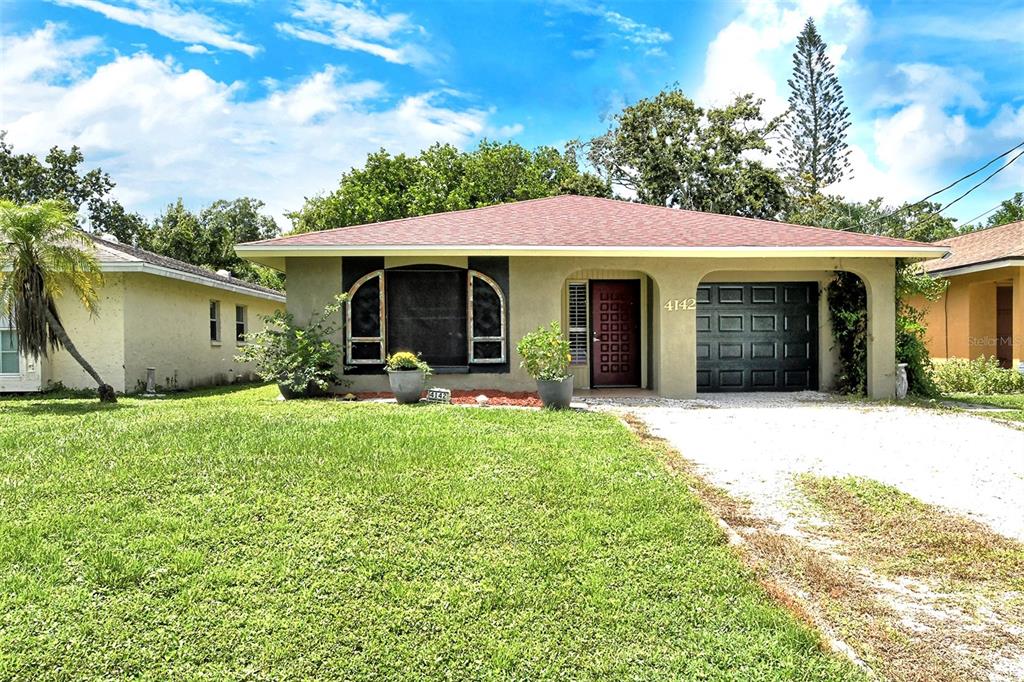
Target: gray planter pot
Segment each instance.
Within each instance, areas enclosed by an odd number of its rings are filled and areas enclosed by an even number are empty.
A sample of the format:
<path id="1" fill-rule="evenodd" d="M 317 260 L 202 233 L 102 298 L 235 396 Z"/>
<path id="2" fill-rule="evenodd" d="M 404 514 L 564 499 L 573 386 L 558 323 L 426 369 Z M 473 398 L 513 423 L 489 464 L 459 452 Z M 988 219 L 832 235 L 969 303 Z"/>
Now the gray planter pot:
<path id="1" fill-rule="evenodd" d="M 392 371 L 388 370 L 388 374 L 391 389 L 397 402 L 401 404 L 413 404 L 419 401 L 425 385 L 425 374 L 419 370 L 406 370 Z"/>
<path id="2" fill-rule="evenodd" d="M 554 409 L 565 409 L 569 408 L 573 392 L 573 377 L 570 376 L 562 380 L 537 380 L 538 392 L 540 398 L 545 408 Z"/>

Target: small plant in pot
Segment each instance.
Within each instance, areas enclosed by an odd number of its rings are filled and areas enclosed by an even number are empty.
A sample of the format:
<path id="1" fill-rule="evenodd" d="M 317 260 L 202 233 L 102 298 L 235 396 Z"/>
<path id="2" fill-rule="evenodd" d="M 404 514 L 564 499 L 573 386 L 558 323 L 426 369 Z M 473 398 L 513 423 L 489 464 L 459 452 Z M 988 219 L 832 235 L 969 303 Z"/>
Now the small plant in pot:
<path id="1" fill-rule="evenodd" d="M 521 366 L 533 378 L 537 381 L 539 396 L 544 406 L 553 409 L 569 408 L 573 392 L 573 378 L 569 371 L 571 356 L 568 342 L 563 335 L 560 326 L 557 322 L 553 322 L 547 327 L 541 327 L 523 337 L 517 345 L 517 351 L 522 358 Z"/>
<path id="2" fill-rule="evenodd" d="M 245 342 L 235 359 L 239 362 L 253 362 L 256 366 L 258 375 L 265 381 L 276 382 L 284 399 L 325 396 L 332 385 L 347 385 L 334 371 L 341 353 L 341 346 L 329 338 L 340 329 L 332 320 L 347 297 L 341 294 L 320 312 L 312 315 L 307 325 L 298 325 L 291 313 L 277 311 L 270 315 L 261 316 L 265 326 L 261 331 L 246 335 Z"/>
<path id="3" fill-rule="evenodd" d="M 432 371 L 428 364 L 417 355 L 406 351 L 390 354 L 386 359 L 385 369 L 388 374 L 390 385 L 397 402 L 401 404 L 411 404 L 418 403 L 424 389 L 426 378 L 431 375 Z"/>

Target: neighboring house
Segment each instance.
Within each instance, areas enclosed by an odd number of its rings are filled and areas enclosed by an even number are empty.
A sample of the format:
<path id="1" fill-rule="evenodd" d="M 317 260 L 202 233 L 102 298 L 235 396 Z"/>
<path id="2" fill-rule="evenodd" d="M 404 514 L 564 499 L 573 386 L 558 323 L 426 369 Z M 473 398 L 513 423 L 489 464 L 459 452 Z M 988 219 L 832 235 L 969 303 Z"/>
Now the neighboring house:
<path id="1" fill-rule="evenodd" d="M 99 313 L 93 317 L 73 298 L 58 300 L 58 312 L 73 343 L 100 374 L 117 392 L 135 392 L 145 387 L 147 368 L 156 368 L 156 383 L 168 389 L 223 384 L 250 377 L 254 368 L 233 361 L 244 334 L 261 326 L 259 316 L 283 307 L 284 294 L 248 282 L 96 236 L 96 254 L 105 280 L 99 291 Z M 0 392 L 38 391 L 58 383 L 70 388 L 95 388 L 95 383 L 64 349 L 50 354 L 47 358 L 34 359 L 18 353 L 15 332 L 7 321 L 0 317 Z"/>
<path id="2" fill-rule="evenodd" d="M 931 356 L 939 361 L 954 357 L 974 359 L 980 356 L 996 356 L 1004 368 L 1017 367 L 1024 361 L 1024 220 L 936 242 L 952 251 L 948 257 L 923 263 L 922 267 L 930 274 L 948 281 L 948 289 L 937 302 L 914 299 L 911 303 L 926 310 L 927 344 Z"/>
<path id="3" fill-rule="evenodd" d="M 761 391 L 829 388 L 837 370 L 823 288 L 839 269 L 856 273 L 867 284 L 869 313 L 868 390 L 873 397 L 892 397 L 895 389 L 895 259 L 925 259 L 944 255 L 944 247 L 876 236 L 578 196 L 555 197 L 290 236 L 237 246 L 238 254 L 288 273 L 288 308 L 301 321 L 341 291 L 350 293 L 343 336 L 349 377 L 355 390 L 384 390 L 387 382 L 380 369 L 386 355 L 401 349 L 419 352 L 436 369 L 435 385 L 472 389 L 533 390 L 535 385 L 520 367 L 514 345 L 524 334 L 551 321 L 560 321 L 569 338 L 578 388 L 635 387 L 651 389 L 664 396 L 689 397 L 704 391 Z"/>

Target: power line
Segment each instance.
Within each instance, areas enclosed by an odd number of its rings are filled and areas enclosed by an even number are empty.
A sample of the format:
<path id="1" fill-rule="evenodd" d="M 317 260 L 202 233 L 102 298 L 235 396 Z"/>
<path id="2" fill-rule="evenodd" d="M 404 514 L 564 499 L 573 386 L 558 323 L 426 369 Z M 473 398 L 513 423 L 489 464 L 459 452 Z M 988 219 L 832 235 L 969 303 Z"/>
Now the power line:
<path id="1" fill-rule="evenodd" d="M 1024 151 L 1022 151 L 982 180 L 955 199 L 944 206 L 935 213 L 938 213 L 945 210 L 965 197 L 988 181 L 993 177 L 1005 169 L 1022 156 L 1024 156 Z"/>
<path id="2" fill-rule="evenodd" d="M 932 193 L 920 200 L 912 204 L 907 204 L 885 215 L 858 226 L 862 229 L 889 218 L 921 204 L 977 174 L 995 162 L 1024 146 L 1023 141 L 993 158 L 983 165 L 946 186 Z M 989 176 L 952 202 L 935 212 L 937 214 L 968 194 L 1013 162 L 1022 155 L 1018 155 L 1002 166 Z M 852 225 L 851 227 L 845 230 L 853 229 Z"/>
<path id="3" fill-rule="evenodd" d="M 986 216 L 996 210 L 1002 206 L 1002 202 L 994 206 L 980 214 L 963 223 L 962 227 L 969 225 L 975 221 Z"/>

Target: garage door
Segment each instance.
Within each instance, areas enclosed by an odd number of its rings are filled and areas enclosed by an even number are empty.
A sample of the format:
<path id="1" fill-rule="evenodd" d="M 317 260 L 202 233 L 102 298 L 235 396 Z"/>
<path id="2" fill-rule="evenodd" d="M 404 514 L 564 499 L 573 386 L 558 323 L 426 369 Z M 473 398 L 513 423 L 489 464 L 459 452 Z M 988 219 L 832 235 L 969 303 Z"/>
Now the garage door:
<path id="1" fill-rule="evenodd" d="M 700 285 L 697 294 L 697 390 L 704 392 L 741 391 L 783 391 L 816 390 L 818 385 L 817 309 L 818 283 L 790 282 L 728 283 Z"/>

